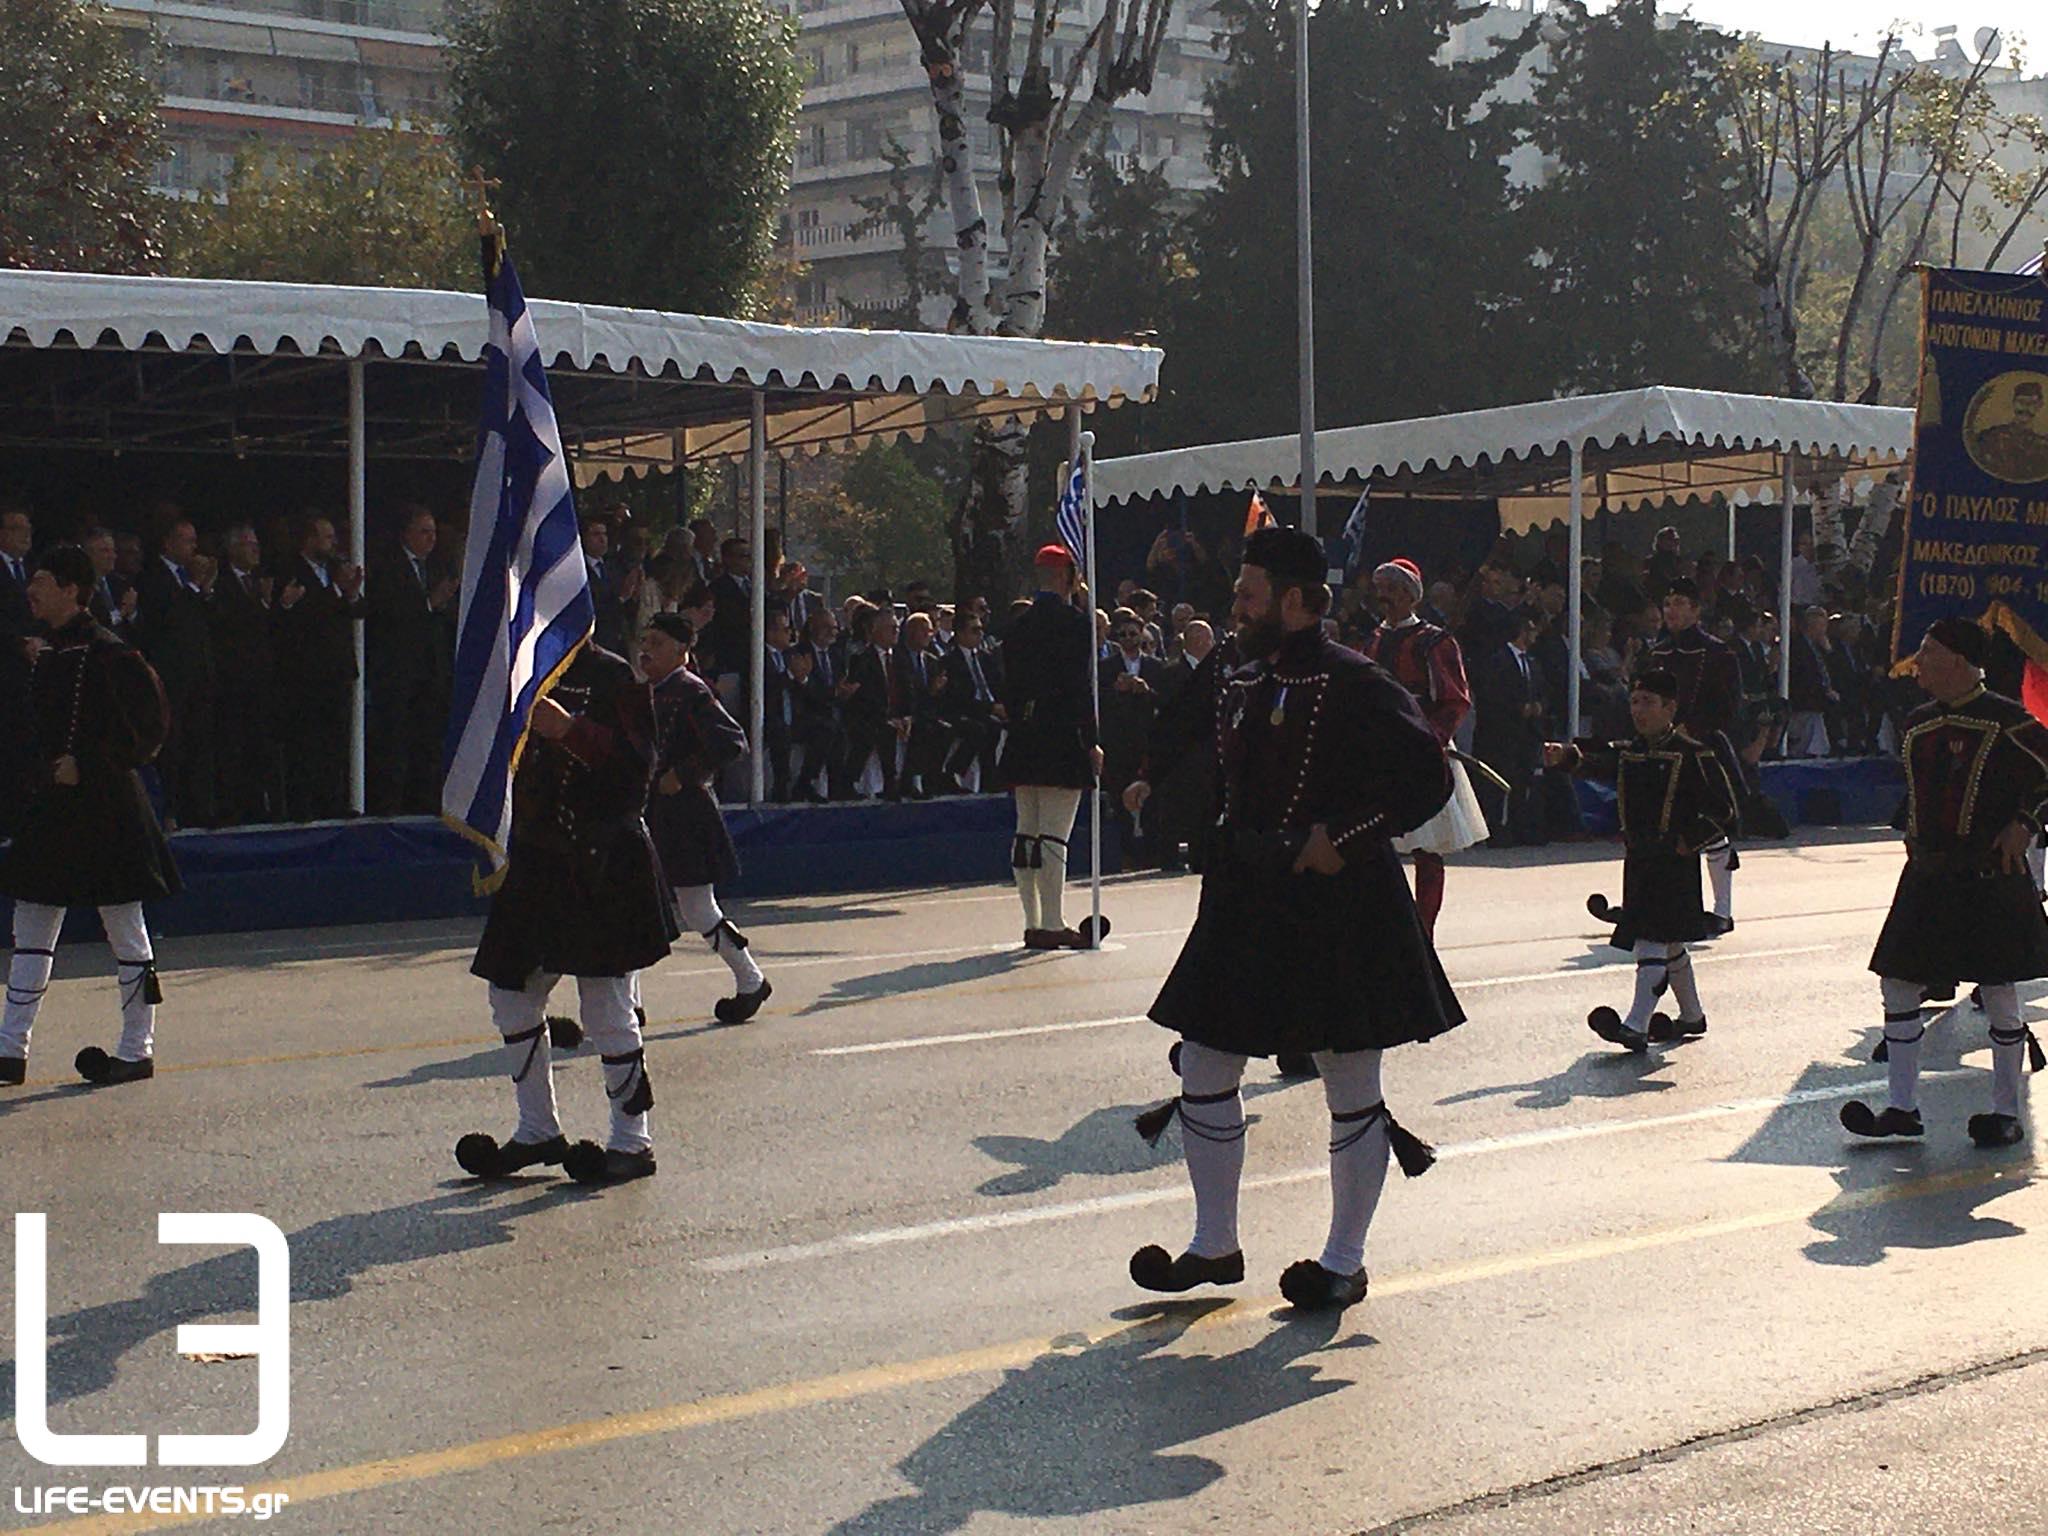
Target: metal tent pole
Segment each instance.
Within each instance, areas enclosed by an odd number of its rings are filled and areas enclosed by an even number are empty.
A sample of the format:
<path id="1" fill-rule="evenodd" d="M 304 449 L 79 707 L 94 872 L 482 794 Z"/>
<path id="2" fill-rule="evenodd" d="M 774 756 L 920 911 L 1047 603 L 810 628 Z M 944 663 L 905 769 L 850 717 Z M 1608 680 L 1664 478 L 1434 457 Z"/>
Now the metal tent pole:
<path id="1" fill-rule="evenodd" d="M 1301 531 L 1317 535 L 1316 487 L 1317 483 L 1316 425 L 1314 377 L 1314 330 L 1312 202 L 1308 0 L 1297 0 L 1297 23 L 1295 36 L 1297 157 L 1297 280 L 1298 292 Z"/>
<path id="2" fill-rule="evenodd" d="M 1778 691 L 1780 698 L 1789 699 L 1791 667 L 1790 656 L 1795 627 L 1793 611 L 1792 567 L 1794 544 L 1794 455 L 1788 451 L 1783 459 L 1780 542 L 1781 567 L 1780 586 L 1780 653 L 1778 673 Z"/>
<path id="3" fill-rule="evenodd" d="M 1567 692 L 1567 738 L 1575 740 L 1580 735 L 1581 721 L 1580 679 L 1582 674 L 1583 642 L 1582 629 L 1583 607 L 1583 445 L 1575 440 L 1570 447 L 1570 486 L 1567 583 L 1568 591 L 1568 669 L 1570 675 Z"/>
<path id="4" fill-rule="evenodd" d="M 349 451 L 348 498 L 352 565 L 367 568 L 365 361 L 360 357 L 350 359 L 348 367 Z M 352 621 L 355 676 L 351 697 L 349 780 L 350 807 L 356 815 L 363 815 L 366 805 L 366 639 L 364 622 L 359 618 Z"/>
<path id="5" fill-rule="evenodd" d="M 750 804 L 760 805 L 765 798 L 765 608 L 766 586 L 765 559 L 765 479 L 766 457 L 765 394 L 757 389 L 752 392 L 749 455 L 751 529 L 750 534 L 751 583 L 750 600 L 750 628 L 751 652 L 747 674 L 749 679 Z"/>

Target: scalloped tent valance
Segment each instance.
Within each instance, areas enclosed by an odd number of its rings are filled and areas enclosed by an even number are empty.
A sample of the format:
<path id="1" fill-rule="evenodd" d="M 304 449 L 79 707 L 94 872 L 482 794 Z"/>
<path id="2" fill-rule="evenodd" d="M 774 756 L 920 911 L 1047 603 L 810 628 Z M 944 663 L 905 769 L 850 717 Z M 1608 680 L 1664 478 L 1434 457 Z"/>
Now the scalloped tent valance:
<path id="1" fill-rule="evenodd" d="M 1582 454 L 1586 506 L 1632 509 L 1725 495 L 1738 502 L 1775 500 L 1787 454 L 1876 473 L 1902 463 L 1912 447 L 1913 412 L 1904 409 L 1656 387 L 1317 432 L 1319 482 L 1372 486 L 1410 496 L 1498 500 L 1503 530 L 1514 531 L 1555 522 L 1568 516 L 1571 451 Z M 1292 435 L 1102 460 L 1095 466 L 1094 493 L 1098 506 L 1182 492 L 1293 487 L 1298 476 L 1299 438 Z"/>
<path id="2" fill-rule="evenodd" d="M 467 457 L 474 423 L 459 406 L 466 384 L 435 381 L 481 356 L 489 322 L 479 293 L 17 271 L 0 271 L 0 439 L 89 447 L 251 452 L 342 452 L 335 363 L 358 358 L 372 362 L 372 453 Z M 921 432 L 937 422 L 971 416 L 1061 415 L 1074 402 L 1112 407 L 1155 395 L 1161 353 L 1135 346 L 784 326 L 536 299 L 531 303 L 566 431 L 588 475 L 744 454 L 753 391 L 768 395 L 770 451 L 792 452 Z M 154 362 L 92 373 L 85 360 L 129 354 Z M 220 377 L 188 366 L 194 359 L 216 360 Z"/>

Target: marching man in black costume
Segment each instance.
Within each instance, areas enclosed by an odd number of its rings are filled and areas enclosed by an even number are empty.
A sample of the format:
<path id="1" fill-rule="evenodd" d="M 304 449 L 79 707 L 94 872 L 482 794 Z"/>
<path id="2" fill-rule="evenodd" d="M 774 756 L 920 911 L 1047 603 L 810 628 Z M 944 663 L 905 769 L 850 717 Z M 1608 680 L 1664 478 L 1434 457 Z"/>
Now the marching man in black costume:
<path id="1" fill-rule="evenodd" d="M 700 934 L 733 973 L 737 993 L 716 1003 L 714 1014 L 721 1023 L 738 1024 L 753 1019 L 773 989 L 752 957 L 748 939 L 724 916 L 716 898 L 716 885 L 738 877 L 737 854 L 710 787 L 721 770 L 747 753 L 746 732 L 721 704 L 714 691 L 687 666 L 695 636 L 691 622 L 677 613 L 657 613 L 640 638 L 640 670 L 652 686 L 656 753 L 654 789 L 648 804 L 647 820 L 667 883 L 673 890 L 681 924 Z M 639 1005 L 639 977 L 634 977 L 634 1003 Z"/>
<path id="2" fill-rule="evenodd" d="M 587 643 L 551 691 L 532 706 L 528 737 L 514 779 L 507 871 L 492 905 L 471 971 L 487 981 L 493 1018 L 507 1046 L 518 1106 L 518 1127 L 507 1143 L 480 1132 L 462 1137 L 455 1151 L 462 1168 L 478 1177 L 502 1177 L 534 1165 L 559 1165 L 578 1182 L 609 1185 L 655 1173 L 648 1114 L 654 1100 L 633 1000 L 633 974 L 662 960 L 679 933 L 674 907 L 644 820 L 655 755 L 652 691 L 619 656 Z M 549 1049 L 548 996 L 563 975 L 577 977 L 582 1027 L 600 1051 L 611 1116 L 608 1143 L 566 1142 L 557 1118 Z"/>
<path id="3" fill-rule="evenodd" d="M 66 908 L 96 907 L 117 962 L 122 1028 L 114 1054 L 92 1045 L 77 1053 L 76 1069 L 89 1084 L 110 1085 L 152 1078 L 155 1012 L 162 999 L 142 902 L 177 894 L 180 884 L 170 850 L 136 771 L 152 759 L 164 742 L 169 721 L 163 688 L 146 660 L 94 620 L 86 607 L 99 579 L 89 556 L 74 544 L 51 548 L 26 590 L 33 615 L 50 632 L 32 678 L 33 728 L 42 764 L 15 840 L 0 859 L 0 892 L 14 899 L 13 952 L 0 1024 L 0 1086 L 24 1083 L 31 1032 L 49 981 Z"/>
<path id="4" fill-rule="evenodd" d="M 1869 966 L 1881 979 L 1890 1102 L 1880 1114 L 1858 1100 L 1842 1106 L 1840 1123 L 1857 1136 L 1918 1137 L 1924 1133 L 1917 1097 L 1922 1037 L 1921 1002 L 1930 987 L 1943 992 L 1956 980 L 1978 981 L 1992 1041 L 1992 1111 L 1970 1117 L 1968 1132 L 1978 1147 L 1997 1149 L 2025 1139 L 2019 1111 L 2021 1065 L 2031 1037 L 2021 1018 L 2016 983 L 2048 976 L 2048 924 L 2026 862 L 2027 850 L 2048 811 L 2048 731 L 2015 700 L 1987 691 L 1982 680 L 1987 638 L 1980 626 L 1947 618 L 1930 627 L 1916 655 L 1918 678 L 1932 699 L 1907 718 L 1903 748 L 1907 777 L 1905 868 Z"/>
<path id="5" fill-rule="evenodd" d="M 1650 650 L 1647 667 L 1672 673 L 1678 687 L 1676 723 L 1688 736 L 1713 750 L 1737 795 L 1737 813 L 1702 850 L 1712 894 L 1710 928 L 1716 935 L 1733 929 L 1733 873 L 1740 863 L 1731 839 L 1738 830 L 1741 782 L 1739 762 L 1732 741 L 1742 703 L 1741 667 L 1732 647 L 1702 627 L 1699 586 L 1690 578 L 1679 577 L 1671 583 L 1662 604 L 1666 630 Z"/>
<path id="6" fill-rule="evenodd" d="M 1107 920 L 1097 936 L 1068 926 L 1062 915 L 1069 845 L 1081 797 L 1100 777 L 1103 760 L 1090 686 L 1096 664 L 1093 624 L 1071 601 L 1078 573 L 1071 554 L 1059 544 L 1041 547 L 1034 561 L 1039 590 L 1031 609 L 1019 618 L 1003 644 L 1001 694 L 1008 726 L 997 764 L 997 778 L 1014 791 L 1017 821 L 1011 859 L 1024 913 L 1024 944 L 1031 949 L 1086 949 L 1109 930 Z"/>
<path id="7" fill-rule="evenodd" d="M 1626 1019 L 1611 1007 L 1599 1006 L 1588 1016 L 1589 1027 L 1603 1039 L 1642 1054 L 1651 1042 L 1666 1043 L 1705 1034 L 1707 1027 L 1688 946 L 1718 932 L 1701 900 L 1700 853 L 1725 835 L 1735 815 L 1735 790 L 1715 753 L 1675 724 L 1680 684 L 1670 671 L 1649 669 L 1634 679 L 1629 706 L 1637 735 L 1630 741 L 1545 744 L 1545 764 L 1614 783 L 1625 851 L 1623 918 L 1610 943 L 1635 953 L 1635 994 Z M 1676 1000 L 1676 1018 L 1652 1011 L 1668 987 Z"/>
<path id="8" fill-rule="evenodd" d="M 1179 1258 L 1150 1245 L 1130 1257 L 1131 1278 L 1149 1290 L 1175 1292 L 1244 1278 L 1237 1217 L 1246 1124 L 1239 1086 L 1248 1057 L 1310 1051 L 1320 1070 L 1331 1117 L 1332 1220 L 1322 1254 L 1290 1265 L 1279 1281 L 1285 1298 L 1302 1309 L 1343 1309 L 1365 1297 L 1364 1242 L 1385 1178 L 1390 1147 L 1411 1176 L 1430 1165 L 1430 1150 L 1394 1123 L 1379 1086 L 1382 1050 L 1444 1034 L 1464 1019 L 1420 922 L 1391 838 L 1427 822 L 1447 801 L 1452 783 L 1442 749 L 1411 694 L 1377 665 L 1326 638 L 1321 620 L 1329 600 L 1321 545 L 1297 530 L 1273 527 L 1248 538 L 1232 614 L 1244 666 L 1230 673 L 1220 701 L 1216 819 L 1193 931 L 1150 1012 L 1154 1021 L 1182 1036 L 1171 1055 L 1183 1081 L 1180 1097 L 1140 1118 L 1139 1131 L 1154 1140 L 1179 1116 L 1196 1204 L 1194 1237 Z"/>

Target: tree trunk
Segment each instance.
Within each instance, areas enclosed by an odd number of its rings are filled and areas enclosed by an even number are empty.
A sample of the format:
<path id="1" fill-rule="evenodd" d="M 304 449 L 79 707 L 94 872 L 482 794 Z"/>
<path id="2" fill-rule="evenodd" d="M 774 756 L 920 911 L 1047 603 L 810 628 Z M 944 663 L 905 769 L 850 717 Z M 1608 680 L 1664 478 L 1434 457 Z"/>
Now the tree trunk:
<path id="1" fill-rule="evenodd" d="M 1012 533 L 1023 524 L 1028 508 L 1028 428 L 1018 419 L 977 426 L 974 436 L 971 473 L 963 501 L 954 513 L 951 529 L 955 566 L 955 602 L 986 596 L 998 609 L 1013 589 Z"/>

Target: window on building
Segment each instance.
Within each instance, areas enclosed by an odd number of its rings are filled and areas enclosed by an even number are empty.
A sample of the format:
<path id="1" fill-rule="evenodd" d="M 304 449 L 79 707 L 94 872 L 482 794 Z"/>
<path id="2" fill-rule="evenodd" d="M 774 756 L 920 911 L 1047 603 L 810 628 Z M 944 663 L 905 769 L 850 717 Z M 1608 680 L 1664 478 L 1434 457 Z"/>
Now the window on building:
<path id="1" fill-rule="evenodd" d="M 861 53 L 860 44 L 856 41 L 849 41 L 846 46 L 846 71 L 849 76 L 859 74 L 861 66 Z"/>

